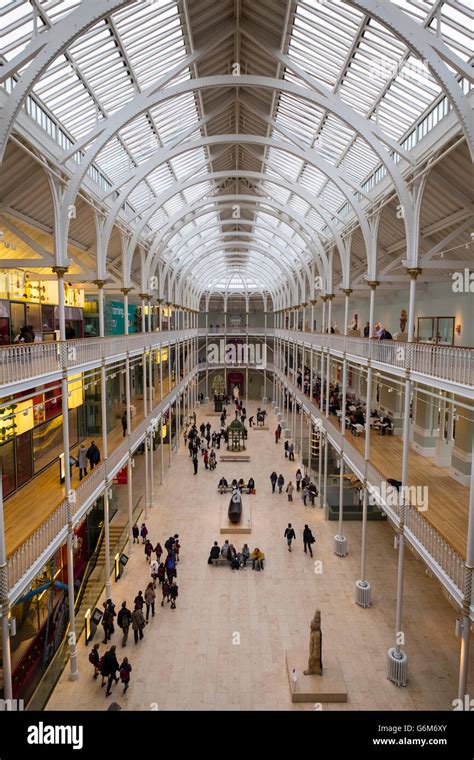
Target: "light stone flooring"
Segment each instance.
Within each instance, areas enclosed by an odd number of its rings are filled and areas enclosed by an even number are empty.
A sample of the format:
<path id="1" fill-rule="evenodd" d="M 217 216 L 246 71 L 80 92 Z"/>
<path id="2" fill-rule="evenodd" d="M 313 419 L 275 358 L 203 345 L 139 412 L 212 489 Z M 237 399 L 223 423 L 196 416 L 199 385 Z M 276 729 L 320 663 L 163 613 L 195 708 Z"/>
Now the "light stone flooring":
<path id="1" fill-rule="evenodd" d="M 308 651 L 309 623 L 317 607 L 322 611 L 323 651 L 337 655 L 347 685 L 348 703 L 322 705 L 323 710 L 449 710 L 457 695 L 459 643 L 454 634 L 456 612 L 444 597 L 440 585 L 426 575 L 424 565 L 406 551 L 403 622 L 409 665 L 408 687 L 400 689 L 387 680 L 387 650 L 394 642 L 397 553 L 393 547 L 394 532 L 387 523 L 368 523 L 367 578 L 373 586 L 373 606 L 363 610 L 354 603 L 354 584 L 359 576 L 361 523 L 344 522 L 349 551 L 347 558 L 336 557 L 333 552 L 337 523 L 324 521 L 323 509 L 304 507 L 295 489 L 294 502 L 289 504 L 286 494 L 272 496 L 269 475 L 273 469 L 283 473 L 286 481 L 293 478 L 299 463 L 285 461 L 282 444 L 274 445 L 275 417 L 269 404 L 269 431 L 249 431 L 248 450 L 252 460 L 245 464 L 220 463 L 213 474 L 201 465 L 195 477 L 188 453 L 182 442 L 160 487 L 158 463 L 155 467 L 155 504 L 147 521 L 153 543 L 179 532 L 182 549 L 178 572 L 179 597 L 176 610 L 157 605 L 157 614 L 146 627 L 144 640 L 135 645 L 130 637 L 126 649 L 122 649 L 118 631 L 113 637 L 119 659 L 126 653 L 133 667 L 130 689 L 124 697 L 118 684 L 107 701 L 99 680 L 94 682 L 83 639 L 78 643 L 79 679 L 72 683 L 66 667 L 46 709 L 65 710 L 103 710 L 115 699 L 127 710 L 315 710 L 315 705 L 291 703 L 285 664 L 285 650 L 296 646 Z M 245 542 L 263 549 L 268 560 L 264 572 L 236 571 L 206 563 L 213 540 L 224 541 L 219 532 L 222 505 L 230 496 L 216 494 L 216 484 L 222 473 L 227 479 L 255 477 L 257 494 L 251 497 L 252 535 L 234 537 L 237 549 Z M 139 588 L 144 590 L 150 576 L 141 545 L 135 546 L 123 578 L 111 588 L 117 609 L 124 598 L 131 603 Z M 301 539 L 305 521 L 317 537 L 313 560 L 304 554 Z M 298 534 L 290 555 L 282 534 L 289 520 Z M 198 411 L 198 423 L 207 417 L 205 408 Z M 316 574 L 314 560 L 322 561 L 322 572 Z M 255 413 L 257 403 L 248 403 L 248 415 Z M 213 427 L 219 424 L 218 416 L 208 416 Z M 473 675 L 467 693 L 474 693 Z M 94 640 L 102 641 L 102 627 Z"/>

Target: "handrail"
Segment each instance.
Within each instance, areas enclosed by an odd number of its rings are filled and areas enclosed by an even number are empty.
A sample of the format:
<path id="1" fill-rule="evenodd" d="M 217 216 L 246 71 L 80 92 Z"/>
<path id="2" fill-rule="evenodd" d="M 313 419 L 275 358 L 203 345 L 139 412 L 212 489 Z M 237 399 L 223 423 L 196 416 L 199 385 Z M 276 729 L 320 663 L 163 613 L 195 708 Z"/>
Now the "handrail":
<path id="1" fill-rule="evenodd" d="M 108 336 L 101 338 L 86 338 L 63 341 L 14 345 L 10 346 L 0 346 L 0 390 L 9 384 L 47 375 L 82 367 L 83 365 L 123 356 L 127 351 L 131 354 L 175 342 L 181 342 L 197 336 L 197 328 L 180 331 L 175 330 L 167 332 L 135 333 L 127 335 Z"/>
<path id="2" fill-rule="evenodd" d="M 467 348 L 387 340 L 378 340 L 338 335 L 285 330 L 276 329 L 275 333 L 277 337 L 315 344 L 319 347 L 326 348 L 386 364 L 390 366 L 472 387 L 474 383 L 474 349 Z"/>

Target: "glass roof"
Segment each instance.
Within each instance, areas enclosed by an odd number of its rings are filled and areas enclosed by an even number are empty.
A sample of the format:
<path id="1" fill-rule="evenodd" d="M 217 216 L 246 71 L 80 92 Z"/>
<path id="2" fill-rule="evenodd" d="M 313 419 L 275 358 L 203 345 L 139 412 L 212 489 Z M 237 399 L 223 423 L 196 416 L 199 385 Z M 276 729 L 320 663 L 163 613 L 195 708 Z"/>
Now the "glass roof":
<path id="1" fill-rule="evenodd" d="M 251 105 L 260 100 L 260 89 L 233 88 L 228 104 L 219 88 L 214 93 L 186 92 L 150 108 L 128 121 L 98 153 L 95 161 L 96 173 L 113 192 L 97 193 L 104 204 L 111 206 L 118 194 L 144 166 L 147 172 L 128 193 L 126 222 L 148 245 L 160 240 L 161 260 L 176 270 L 201 257 L 207 246 L 211 253 L 200 280 L 203 288 L 274 288 L 287 277 L 280 263 L 299 269 L 302 261 L 311 261 L 308 233 L 298 232 L 281 218 L 284 212 L 312 232 L 311 237 L 331 246 L 331 228 L 341 229 L 352 216 L 346 196 L 324 172 L 328 163 L 337 173 L 350 199 L 356 197 L 355 185 L 363 185 L 380 165 L 380 158 L 356 130 L 324 105 L 327 93 L 396 142 L 402 143 L 430 108 L 436 106 L 444 93 L 423 62 L 417 59 L 386 27 L 340 0 L 296 0 L 286 30 L 280 17 L 268 22 L 279 39 L 288 40 L 283 51 L 290 61 L 278 71 L 284 81 L 308 89 L 308 74 L 324 97 L 319 105 L 287 92 L 274 91 L 271 108 L 262 96 L 261 107 L 267 120 L 263 129 Z M 51 64 L 34 86 L 31 94 L 61 131 L 63 148 L 66 137 L 73 145 L 127 105 L 167 73 L 170 85 L 199 76 L 230 73 L 230 63 L 214 50 L 192 65 L 187 58 L 195 48 L 193 19 L 199 17 L 199 0 L 189 0 L 186 14 L 176 0 L 158 0 L 134 3 L 96 23 Z M 33 36 L 42 34 L 83 5 L 77 0 L 5 0 L 2 7 L 3 59 L 10 62 L 23 51 Z M 435 0 L 395 0 L 391 2 L 418 24 L 434 31 L 463 62 L 472 58 L 468 2 Z M 225 130 L 230 134 L 245 133 L 249 124 L 251 133 L 277 141 L 281 147 L 225 144 L 212 147 L 195 143 Z M 231 196 L 236 193 L 255 196 L 255 203 L 240 224 L 223 224 L 231 215 L 229 204 L 219 202 L 219 194 Z M 229 175 L 228 191 L 221 177 L 206 179 L 213 172 L 222 172 L 222 168 L 240 171 L 242 180 L 257 169 L 267 177 L 240 182 Z M 186 152 L 166 158 L 161 153 L 184 142 L 189 146 Z M 245 36 L 244 18 L 233 33 L 239 49 Z M 254 72 L 260 49 L 252 46 L 247 62 Z M 245 10 L 258 0 L 241 0 Z M 222 109 L 213 118 L 212 111 L 223 101 Z M 301 152 L 310 150 L 311 158 L 300 158 Z M 196 206 L 195 219 L 187 218 Z M 172 194 L 177 182 L 183 187 Z"/>

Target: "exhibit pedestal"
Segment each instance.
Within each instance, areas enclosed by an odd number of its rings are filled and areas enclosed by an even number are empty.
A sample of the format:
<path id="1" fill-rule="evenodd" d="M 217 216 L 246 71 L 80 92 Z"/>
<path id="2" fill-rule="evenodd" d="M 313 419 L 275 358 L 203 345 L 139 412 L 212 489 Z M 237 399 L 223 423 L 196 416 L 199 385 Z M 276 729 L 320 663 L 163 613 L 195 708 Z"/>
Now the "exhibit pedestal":
<path id="1" fill-rule="evenodd" d="M 242 500 L 242 512 L 239 523 L 234 524 L 229 520 L 228 511 L 229 506 L 228 501 L 222 505 L 220 534 L 227 534 L 231 533 L 238 534 L 247 534 L 251 533 L 251 511 L 249 499 Z"/>
<path id="2" fill-rule="evenodd" d="M 288 650 L 285 654 L 290 693 L 292 702 L 347 702 L 347 689 L 338 660 L 334 655 L 323 652 L 323 675 L 303 675 L 308 666 L 307 644 L 300 650 Z M 294 679 L 296 672 L 296 682 Z"/>

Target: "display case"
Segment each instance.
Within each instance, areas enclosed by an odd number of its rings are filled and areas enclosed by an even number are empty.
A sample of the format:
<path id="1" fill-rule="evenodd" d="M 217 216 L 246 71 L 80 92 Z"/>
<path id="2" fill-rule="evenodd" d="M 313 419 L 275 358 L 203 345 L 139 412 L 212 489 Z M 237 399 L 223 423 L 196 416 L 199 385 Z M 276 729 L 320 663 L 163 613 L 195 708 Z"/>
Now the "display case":
<path id="1" fill-rule="evenodd" d="M 434 317 L 418 317 L 418 323 L 417 338 L 419 342 L 430 343 L 440 345 L 454 345 L 455 317 L 432 316 Z"/>

